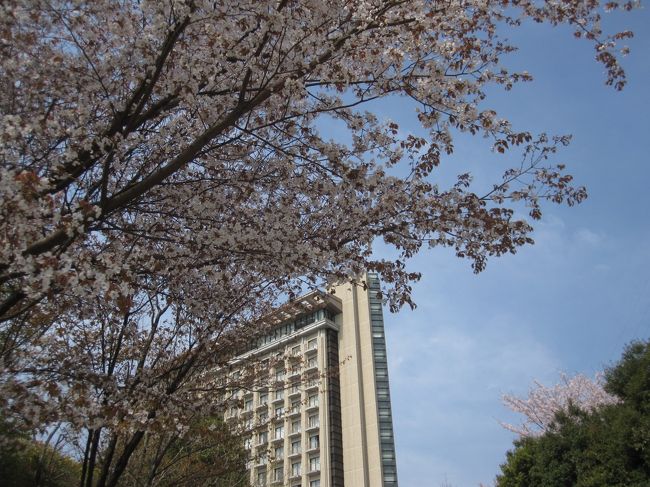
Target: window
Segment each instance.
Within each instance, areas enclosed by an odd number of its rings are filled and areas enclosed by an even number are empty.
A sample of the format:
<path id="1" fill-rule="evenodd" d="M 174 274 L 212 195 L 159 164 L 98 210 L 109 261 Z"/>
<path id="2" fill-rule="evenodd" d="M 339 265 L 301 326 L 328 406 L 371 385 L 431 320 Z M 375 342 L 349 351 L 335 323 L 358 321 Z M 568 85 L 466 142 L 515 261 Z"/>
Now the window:
<path id="1" fill-rule="evenodd" d="M 276 418 L 280 418 L 283 416 L 284 412 L 284 407 L 282 406 L 280 406 L 275 408 L 275 416 Z"/>
<path id="2" fill-rule="evenodd" d="M 301 424 L 299 420 L 297 421 L 292 422 L 292 433 L 296 433 L 301 431 Z"/>
<path id="3" fill-rule="evenodd" d="M 310 368 L 317 367 L 317 357 L 312 357 L 308 359 L 307 363 L 307 367 Z"/>
<path id="4" fill-rule="evenodd" d="M 268 462 L 268 457 L 266 452 L 264 452 L 260 454 L 258 459 L 258 463 L 262 465 L 266 465 Z"/>
<path id="5" fill-rule="evenodd" d="M 299 383 L 293 383 L 291 386 L 290 393 L 292 394 L 299 393 L 300 391 Z"/>
<path id="6" fill-rule="evenodd" d="M 247 411 L 251 411 L 253 407 L 253 400 L 251 399 L 249 399 L 245 401 L 244 406 L 244 410 Z"/>
<path id="7" fill-rule="evenodd" d="M 301 474 L 301 463 L 299 462 L 293 462 L 291 466 L 291 473 L 292 477 L 300 476 Z"/>
<path id="8" fill-rule="evenodd" d="M 282 426 L 277 426 L 274 431 L 274 438 L 276 439 L 280 439 L 284 438 L 284 426 L 280 425 Z"/>
<path id="9" fill-rule="evenodd" d="M 260 413 L 258 419 L 259 419 L 259 423 L 262 424 L 268 421 L 268 413 L 266 412 L 262 412 L 264 413 Z"/>
<path id="10" fill-rule="evenodd" d="M 320 479 L 316 479 L 311 481 L 310 482 L 309 487 L 320 487 Z"/>
<path id="11" fill-rule="evenodd" d="M 383 460 L 394 460 L 395 458 L 394 453 L 391 451 L 382 451 L 382 455 L 381 455 Z"/>
<path id="12" fill-rule="evenodd" d="M 309 396 L 308 401 L 308 406 L 311 407 L 317 407 L 319 403 L 319 400 L 318 395 L 314 394 L 314 395 Z"/>
<path id="13" fill-rule="evenodd" d="M 293 401 L 291 404 L 291 413 L 295 413 L 300 411 L 300 401 Z"/>
<path id="14" fill-rule="evenodd" d="M 318 415 L 310 415 L 308 419 L 308 425 L 310 428 L 315 427 L 319 427 L 319 420 Z"/>
<path id="15" fill-rule="evenodd" d="M 309 462 L 309 468 L 311 472 L 319 471 L 320 469 L 320 457 L 318 456 L 313 456 L 315 457 L 310 457 Z"/>
<path id="16" fill-rule="evenodd" d="M 284 370 L 277 370 L 276 373 L 276 381 L 280 381 L 284 380 L 285 372 Z"/>
<path id="17" fill-rule="evenodd" d="M 282 459 L 284 456 L 284 448 L 283 446 L 279 446 L 274 449 L 274 457 L 277 461 L 277 459 Z"/>
<path id="18" fill-rule="evenodd" d="M 298 356 L 300 353 L 300 347 L 299 345 L 297 346 L 292 347 L 291 352 L 292 355 L 294 356 Z"/>
<path id="19" fill-rule="evenodd" d="M 266 393 L 260 393 L 259 399 L 259 403 L 260 405 L 264 405 L 268 404 L 268 393 L 264 392 Z"/>
<path id="20" fill-rule="evenodd" d="M 301 444 L 300 440 L 298 440 L 291 443 L 291 454 L 297 454 L 301 453 Z"/>
<path id="21" fill-rule="evenodd" d="M 268 442 L 268 432 L 260 432 L 258 435 L 258 443 L 259 445 L 264 444 Z"/>
<path id="22" fill-rule="evenodd" d="M 273 481 L 282 481 L 284 476 L 283 469 L 283 467 L 278 467 L 274 469 Z"/>
<path id="23" fill-rule="evenodd" d="M 315 338 L 308 341 L 307 348 L 309 350 L 313 350 L 317 348 L 317 338 L 316 340 Z"/>
<path id="24" fill-rule="evenodd" d="M 244 444 L 244 448 L 248 450 L 251 449 L 252 443 L 252 441 L 250 437 L 248 438 L 246 438 Z"/>
<path id="25" fill-rule="evenodd" d="M 264 470 L 257 473 L 257 485 L 260 486 L 265 486 L 266 484 L 266 471 Z"/>
<path id="26" fill-rule="evenodd" d="M 316 319 L 315 313 L 309 313 L 309 314 L 299 317 L 296 321 L 296 328 L 301 328 L 314 322 Z"/>
<path id="27" fill-rule="evenodd" d="M 275 400 L 280 400 L 284 399 L 284 389 L 280 389 L 275 392 Z"/>
<path id="28" fill-rule="evenodd" d="M 318 449 L 319 447 L 319 435 L 317 434 L 315 435 L 311 435 L 309 438 L 309 448 L 312 449 Z"/>

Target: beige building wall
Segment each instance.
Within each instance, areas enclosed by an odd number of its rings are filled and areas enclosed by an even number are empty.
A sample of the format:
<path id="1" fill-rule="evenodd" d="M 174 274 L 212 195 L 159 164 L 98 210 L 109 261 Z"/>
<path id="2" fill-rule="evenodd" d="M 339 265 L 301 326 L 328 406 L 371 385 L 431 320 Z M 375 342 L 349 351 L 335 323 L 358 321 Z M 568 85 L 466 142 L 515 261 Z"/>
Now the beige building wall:
<path id="1" fill-rule="evenodd" d="M 373 329 L 373 317 L 371 313 L 371 301 L 379 302 L 379 298 L 372 299 L 372 293 L 377 290 L 347 283 L 334 288 L 334 294 L 342 301 L 341 328 L 339 335 L 339 346 L 342 363 L 340 367 L 343 441 L 344 449 L 344 476 L 346 485 L 357 487 L 385 486 L 385 476 L 383 467 L 378 408 L 375 356 L 376 340 L 373 340 L 373 331 L 378 329 L 376 322 Z M 392 417 L 390 445 L 394 465 L 394 445 L 392 439 Z M 365 283 L 369 286 L 373 276 L 366 276 Z M 381 320 L 381 332 L 383 341 L 383 319 Z M 393 486 L 397 485 L 395 476 L 395 482 L 387 484 Z M 383 342 L 383 352 L 385 357 L 385 342 Z"/>

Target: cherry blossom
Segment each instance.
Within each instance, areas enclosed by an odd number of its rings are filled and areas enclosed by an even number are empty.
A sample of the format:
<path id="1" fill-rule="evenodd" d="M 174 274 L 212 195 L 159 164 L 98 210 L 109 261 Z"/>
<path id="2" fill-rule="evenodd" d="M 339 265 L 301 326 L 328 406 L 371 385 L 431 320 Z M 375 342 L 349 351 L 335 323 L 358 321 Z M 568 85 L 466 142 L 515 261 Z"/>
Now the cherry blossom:
<path id="1" fill-rule="evenodd" d="M 505 423 L 501 423 L 505 428 L 521 436 L 537 436 L 546 432 L 554 421 L 556 414 L 562 411 L 567 411 L 570 406 L 574 406 L 586 411 L 592 411 L 605 405 L 618 403 L 618 399 L 604 390 L 604 378 L 602 373 L 597 374 L 593 379 L 581 374 L 570 377 L 563 373 L 561 377 L 561 382 L 551 387 L 545 386 L 536 380 L 525 399 L 511 395 L 503 395 L 503 402 L 509 409 L 524 416 L 526 420 L 520 425 L 513 425 Z"/>
<path id="2" fill-rule="evenodd" d="M 250 341 L 272 326 L 263 317 L 281 302 L 307 289 L 358 278 L 365 271 L 378 272 L 385 285 L 384 297 L 393 312 L 412 303 L 411 286 L 420 273 L 409 271 L 406 262 L 423 248 L 450 247 L 479 273 L 489 259 L 531 244 L 531 221 L 541 217 L 543 201 L 575 204 L 587 196 L 551 158 L 570 138 L 520 131 L 487 106 L 486 87 L 530 81 L 529 72 L 511 72 L 503 61 L 514 48 L 500 33 L 526 20 L 571 25 L 576 35 L 594 44 L 596 59 L 606 68 L 606 83 L 621 90 L 626 77 L 617 60 L 618 44 L 632 33 L 604 34 L 599 26 L 603 10 L 632 9 L 636 4 L 574 0 L 552 1 L 414 0 L 318 1 L 96 0 L 13 0 L 0 4 L 0 406 L 7 415 L 36 430 L 63 422 L 85 434 L 84 485 L 115 485 L 146 431 L 185 430 L 191 415 L 223 412 L 230 385 L 210 376 L 215 368 L 224 367 Z M 454 149 L 454 135 L 462 131 L 488 138 L 498 154 L 518 147 L 523 159 L 486 193 L 479 193 L 465 168 L 449 188 L 437 185 L 437 168 Z M 372 103 L 399 95 L 415 107 L 411 118 L 427 133 L 424 138 L 372 112 Z M 346 141 L 329 139 L 321 128 L 330 121 L 347 130 Z M 377 258 L 372 249 L 380 241 L 397 251 L 393 260 Z M 99 450 L 105 452 L 102 470 L 92 479 Z"/>

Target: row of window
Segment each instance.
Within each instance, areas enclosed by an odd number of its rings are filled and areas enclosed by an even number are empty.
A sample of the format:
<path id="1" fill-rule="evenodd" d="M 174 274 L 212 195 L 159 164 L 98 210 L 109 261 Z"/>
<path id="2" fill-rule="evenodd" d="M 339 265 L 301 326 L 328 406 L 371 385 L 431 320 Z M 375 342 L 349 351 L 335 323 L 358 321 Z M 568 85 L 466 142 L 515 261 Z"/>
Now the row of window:
<path id="1" fill-rule="evenodd" d="M 317 393 L 309 396 L 305 404 L 305 409 L 308 411 L 316 409 L 319 407 L 319 397 Z M 303 409 L 303 404 L 299 399 L 291 403 L 288 416 L 292 416 L 300 413 Z M 282 419 L 286 414 L 284 405 L 279 405 L 274 408 L 274 420 Z M 259 412 L 257 418 L 257 424 L 262 425 L 268 422 L 269 418 L 268 412 L 266 411 Z M 243 425 L 245 429 L 251 429 L 254 424 L 253 417 L 250 416 L 244 421 Z M 252 408 L 245 407 L 244 414 L 252 412 Z M 310 419 L 313 416 L 317 415 L 310 415 Z"/>
<path id="2" fill-rule="evenodd" d="M 322 309 L 309 313 L 308 313 L 298 317 L 294 320 L 286 322 L 275 328 L 269 333 L 257 339 L 249 345 L 248 350 L 252 350 L 276 341 L 308 325 L 321 320 L 326 319 L 334 321 L 334 315 L 329 309 Z"/>
<path id="3" fill-rule="evenodd" d="M 320 446 L 319 439 L 319 434 L 316 433 L 309 436 L 307 446 L 309 451 L 317 450 Z M 302 443 L 300 439 L 291 442 L 289 451 L 291 456 L 299 454 L 302 452 Z M 284 445 L 280 445 L 275 447 L 273 451 L 273 456 L 276 460 L 284 458 Z"/>
<path id="4" fill-rule="evenodd" d="M 261 392 L 258 398 L 258 407 L 267 406 L 269 401 L 269 394 L 266 392 Z M 310 394 L 307 399 L 307 407 L 314 407 L 318 406 L 319 402 L 318 394 Z M 284 389 L 281 389 L 274 392 L 274 402 L 284 401 L 285 393 Z M 244 401 L 244 412 L 253 412 L 253 399 L 251 398 Z M 298 411 L 302 401 L 297 400 L 291 402 L 291 412 Z M 284 406 L 275 406 L 276 417 L 284 413 Z M 295 392 L 299 392 L 299 389 L 294 390 L 289 394 L 294 394 Z M 277 414 L 279 410 L 280 414 Z"/>
<path id="5" fill-rule="evenodd" d="M 277 483 L 284 482 L 284 467 L 277 467 L 273 469 L 271 479 L 272 483 Z M 260 469 L 257 473 L 256 482 L 256 486 L 266 487 L 267 483 L 267 473 L 266 469 Z M 295 463 L 291 465 L 290 478 L 300 477 L 302 475 L 301 470 L 301 463 Z M 320 471 L 320 461 L 319 457 L 312 457 L 310 460 L 310 473 L 316 472 L 316 473 Z M 320 487 L 320 479 L 313 479 L 309 481 L 309 487 Z M 292 484 L 291 487 L 300 487 L 300 483 L 296 484 Z"/>
<path id="6" fill-rule="evenodd" d="M 318 414 L 313 414 L 308 416 L 307 423 L 307 430 L 318 429 L 320 425 Z M 285 438 L 285 428 L 283 424 L 274 427 L 272 431 L 273 435 L 273 441 Z M 257 433 L 256 444 L 261 445 L 268 443 L 269 435 L 269 431 L 262 431 Z M 302 432 L 302 424 L 300 420 L 297 420 L 290 423 L 290 435 L 298 434 Z M 251 442 L 250 438 L 246 440 L 246 448 L 251 448 Z M 310 438 L 310 446 L 313 436 L 313 434 Z M 314 435 L 317 439 L 318 435 Z"/>
<path id="7" fill-rule="evenodd" d="M 307 444 L 307 453 L 313 453 L 320 449 L 320 442 L 319 435 L 311 435 Z M 299 439 L 291 442 L 289 452 L 289 456 L 292 457 L 302 454 L 302 443 Z M 280 461 L 284 461 L 284 445 L 274 447 L 273 452 L 273 457 L 270 459 L 275 462 Z M 268 451 L 264 451 L 257 455 L 255 462 L 259 465 L 266 465 L 269 461 Z M 292 464 L 300 463 L 300 460 L 293 459 Z M 314 455 L 309 458 L 319 458 Z M 310 460 L 310 466 L 312 463 Z"/>
<path id="8" fill-rule="evenodd" d="M 307 358 L 304 364 L 304 369 L 306 370 L 316 368 L 318 367 L 318 355 L 312 355 Z M 287 372 L 284 368 L 280 368 L 275 370 L 275 378 L 276 382 L 281 382 L 285 379 Z M 289 369 L 289 373 L 291 376 L 300 374 L 301 370 L 300 365 L 295 365 Z M 317 349 L 317 340 L 313 339 L 308 342 L 308 351 L 315 350 Z M 301 352 L 294 352 L 292 348 L 291 354 L 295 356 L 299 355 Z"/>

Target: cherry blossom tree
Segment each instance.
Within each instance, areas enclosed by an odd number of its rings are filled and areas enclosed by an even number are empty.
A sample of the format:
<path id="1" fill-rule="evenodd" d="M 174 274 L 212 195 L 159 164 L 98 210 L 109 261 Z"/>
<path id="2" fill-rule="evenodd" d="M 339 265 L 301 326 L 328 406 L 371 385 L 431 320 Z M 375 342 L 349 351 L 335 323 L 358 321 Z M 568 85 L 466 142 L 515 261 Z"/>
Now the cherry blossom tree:
<path id="1" fill-rule="evenodd" d="M 147 431 L 186 430 L 189 416 L 216 414 L 232 385 L 211 378 L 210 371 L 223 366 L 251 339 L 268 329 L 262 317 L 278 302 L 305 289 L 357 278 L 366 270 L 379 272 L 386 286 L 384 297 L 393 311 L 411 302 L 411 283 L 419 278 L 405 263 L 423 247 L 451 247 L 479 273 L 489 259 L 532 243 L 530 222 L 514 216 L 517 208 L 528 210 L 531 220 L 540 219 L 543 200 L 576 204 L 587 195 L 550 157 L 569 139 L 518 131 L 486 105 L 486 87 L 531 80 L 530 74 L 511 72 L 501 59 L 514 49 L 499 33 L 526 20 L 568 25 L 595 46 L 596 59 L 606 67 L 606 83 L 621 90 L 626 77 L 617 60 L 617 42 L 632 33 L 603 34 L 599 26 L 603 9 L 633 9 L 634 3 L 583 1 L 380 0 L 362 1 L 143 1 L 14 0 L 0 4 L 0 324 L 0 405 L 8 416 L 38 430 L 61 421 L 84 433 L 82 485 L 115 485 Z M 521 148 L 521 165 L 508 169 L 486 194 L 477 193 L 467 170 L 449 188 L 436 185 L 436 171 L 459 131 L 491 138 L 495 152 Z M 371 102 L 397 96 L 409 99 L 426 138 L 404 132 L 396 123 L 379 119 Z M 346 128 L 348 142 L 330 140 L 321 129 L 328 122 Z M 375 258 L 372 245 L 380 239 L 398 252 L 393 260 Z"/>
<path id="2" fill-rule="evenodd" d="M 511 410 L 524 416 L 526 420 L 520 425 L 513 425 L 505 423 L 501 423 L 503 427 L 523 437 L 536 436 L 544 434 L 555 420 L 557 413 L 562 412 L 567 412 L 572 405 L 586 412 L 591 412 L 605 405 L 616 404 L 618 399 L 604 390 L 604 377 L 602 373 L 596 374 L 593 380 L 581 373 L 571 377 L 563 373 L 559 383 L 551 387 L 545 386 L 536 380 L 525 399 L 512 395 L 504 395 L 502 399 L 504 404 Z"/>

